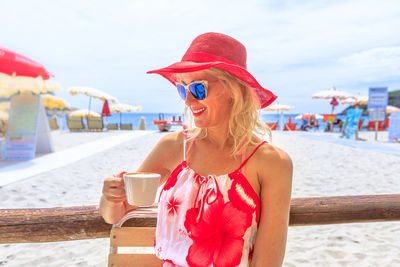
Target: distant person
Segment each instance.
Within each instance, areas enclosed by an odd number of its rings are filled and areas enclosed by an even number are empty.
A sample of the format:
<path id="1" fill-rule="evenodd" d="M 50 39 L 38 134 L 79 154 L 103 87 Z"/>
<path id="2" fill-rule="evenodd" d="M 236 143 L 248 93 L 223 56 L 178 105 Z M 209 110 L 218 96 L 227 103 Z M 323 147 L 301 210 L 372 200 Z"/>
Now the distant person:
<path id="1" fill-rule="evenodd" d="M 315 114 L 311 114 L 308 118 L 309 119 L 303 118 L 302 119 L 302 124 L 300 128 L 301 130 L 306 131 L 310 129 L 317 128 L 318 130 L 319 126 L 318 121 Z"/>
<path id="2" fill-rule="evenodd" d="M 311 128 L 317 128 L 318 130 L 319 126 L 318 121 L 315 114 L 312 114 L 310 117 L 310 122 L 309 124 Z"/>
<path id="3" fill-rule="evenodd" d="M 301 130 L 306 131 L 309 129 L 309 120 L 305 118 L 302 118 L 302 124 L 300 128 Z"/>
<path id="4" fill-rule="evenodd" d="M 341 132 L 344 124 L 344 121 L 338 118 L 337 117 L 333 123 L 333 127 L 337 126 L 339 127 L 339 131 Z"/>
<path id="5" fill-rule="evenodd" d="M 292 163 L 290 157 L 283 151 L 260 138 L 268 133 L 265 123 L 260 121 L 257 111 L 270 105 L 276 97 L 272 92 L 262 87 L 246 69 L 246 49 L 240 42 L 226 35 L 218 33 L 207 33 L 199 36 L 194 40 L 180 62 L 175 63 L 165 68 L 148 72 L 160 74 L 175 85 L 188 110 L 193 116 L 195 127 L 187 132 L 173 132 L 162 138 L 140 166 L 138 171 L 160 173 L 164 184 L 160 196 L 155 244 L 156 256 L 165 261 L 163 266 L 250 266 L 281 266 L 284 258 L 289 218 L 292 174 Z M 135 208 L 127 203 L 122 179 L 115 176 L 110 176 L 104 180 L 103 193 L 100 204 L 100 211 L 106 222 L 115 223 L 128 211 Z"/>

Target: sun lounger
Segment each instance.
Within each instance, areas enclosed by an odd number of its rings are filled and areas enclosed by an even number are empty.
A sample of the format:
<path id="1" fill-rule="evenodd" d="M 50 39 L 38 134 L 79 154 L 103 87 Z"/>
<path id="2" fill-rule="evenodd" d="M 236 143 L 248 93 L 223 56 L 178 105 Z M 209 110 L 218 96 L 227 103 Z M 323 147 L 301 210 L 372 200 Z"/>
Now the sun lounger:
<path id="1" fill-rule="evenodd" d="M 96 117 L 90 116 L 87 121 L 88 123 L 88 129 L 91 131 L 103 131 L 104 128 L 103 119 L 102 117 Z"/>
<path id="2" fill-rule="evenodd" d="M 279 123 L 266 123 L 268 127 L 272 130 L 277 130 L 278 124 Z"/>
<path id="3" fill-rule="evenodd" d="M 385 121 L 383 124 L 382 121 L 378 121 L 378 131 L 384 131 L 388 128 L 389 124 L 389 116 Z M 369 131 L 375 131 L 376 126 L 376 122 L 374 121 L 370 121 L 366 127 L 364 128 L 368 128 Z"/>
<path id="4" fill-rule="evenodd" d="M 116 123 L 108 123 L 106 127 L 108 131 L 109 130 L 118 130 L 118 124 Z"/>
<path id="5" fill-rule="evenodd" d="M 297 127 L 296 123 L 292 123 L 291 116 L 289 116 L 288 123 L 286 123 L 284 127 L 284 131 L 299 131 L 299 129 Z M 313 126 L 316 127 L 318 126 Z"/>
<path id="6" fill-rule="evenodd" d="M 370 131 L 375 131 L 375 123 L 377 122 L 373 121 L 369 121 L 368 125 L 365 127 Z"/>
<path id="7" fill-rule="evenodd" d="M 360 118 L 358 124 L 358 130 L 361 130 L 363 128 L 362 125 L 364 121 L 362 118 Z"/>
<path id="8" fill-rule="evenodd" d="M 132 130 L 132 124 L 122 124 L 121 122 L 120 126 L 120 130 Z"/>
<path id="9" fill-rule="evenodd" d="M 84 130 L 84 127 L 82 117 L 70 117 L 70 115 L 67 119 L 67 125 L 70 131 L 80 131 Z"/>
<path id="10" fill-rule="evenodd" d="M 57 120 L 57 117 L 53 117 L 48 119 L 50 128 L 52 130 L 58 130 L 59 128 Z"/>
<path id="11" fill-rule="evenodd" d="M 108 260 L 108 267 L 131 266 L 135 267 L 157 266 L 161 266 L 163 262 L 155 256 L 154 251 L 155 227 L 121 227 L 125 222 L 132 218 L 138 217 L 132 214 L 128 214 L 119 222 L 113 225 L 110 235 L 110 252 Z M 123 247 L 123 252 L 120 248 Z"/>
<path id="12" fill-rule="evenodd" d="M 389 118 L 388 116 L 383 124 L 381 121 L 378 123 L 378 131 L 384 131 L 388 128 L 389 124 Z"/>
<path id="13" fill-rule="evenodd" d="M 296 125 L 295 123 L 286 123 L 284 127 L 284 131 L 299 131 L 299 130 Z"/>

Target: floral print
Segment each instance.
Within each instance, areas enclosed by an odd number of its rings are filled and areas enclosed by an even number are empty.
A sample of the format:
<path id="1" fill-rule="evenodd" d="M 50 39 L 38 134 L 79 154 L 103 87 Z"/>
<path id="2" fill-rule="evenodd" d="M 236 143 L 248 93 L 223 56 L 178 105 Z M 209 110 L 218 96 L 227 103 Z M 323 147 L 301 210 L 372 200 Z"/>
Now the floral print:
<path id="1" fill-rule="evenodd" d="M 213 204 L 206 207 L 199 222 L 196 222 L 196 218 L 199 211 L 195 208 L 188 210 L 186 214 L 185 226 L 193 243 L 190 247 L 186 259 L 189 265 L 198 267 L 209 266 L 212 264 L 216 267 L 237 266 L 241 260 L 244 241 L 243 237 L 247 229 L 251 224 L 251 214 L 236 209 L 232 204 L 232 202 L 224 203 L 222 195 Z"/>
<path id="2" fill-rule="evenodd" d="M 177 199 L 173 196 L 172 196 L 168 202 L 167 204 L 168 214 L 172 216 L 177 214 L 179 209 L 180 204 L 181 206 L 182 201 Z"/>
<path id="3" fill-rule="evenodd" d="M 259 198 L 243 174 L 238 170 L 225 175 L 204 177 L 198 174 L 188 166 L 185 159 L 171 174 L 161 192 L 158 211 L 155 248 L 156 256 L 165 261 L 163 267 L 169 267 L 173 266 L 214 267 L 248 266 L 252 257 L 260 212 L 260 202 Z"/>

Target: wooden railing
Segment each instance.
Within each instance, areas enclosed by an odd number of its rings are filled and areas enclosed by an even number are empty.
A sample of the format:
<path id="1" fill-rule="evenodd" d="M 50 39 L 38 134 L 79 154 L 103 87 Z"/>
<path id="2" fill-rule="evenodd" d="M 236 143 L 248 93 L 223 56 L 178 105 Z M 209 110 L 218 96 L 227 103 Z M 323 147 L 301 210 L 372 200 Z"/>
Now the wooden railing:
<path id="1" fill-rule="evenodd" d="M 87 206 L 83 207 L 71 207 L 28 209 L 0 209 L 0 243 L 22 243 L 45 242 L 103 238 L 109 237 L 111 225 L 105 223 L 99 214 L 97 206 Z M 298 226 L 363 222 L 376 222 L 400 220 L 400 194 L 395 195 L 377 195 L 301 198 L 291 199 L 290 226 Z M 156 215 L 143 218 L 135 218 L 127 222 L 127 226 L 146 227 L 156 227 Z"/>

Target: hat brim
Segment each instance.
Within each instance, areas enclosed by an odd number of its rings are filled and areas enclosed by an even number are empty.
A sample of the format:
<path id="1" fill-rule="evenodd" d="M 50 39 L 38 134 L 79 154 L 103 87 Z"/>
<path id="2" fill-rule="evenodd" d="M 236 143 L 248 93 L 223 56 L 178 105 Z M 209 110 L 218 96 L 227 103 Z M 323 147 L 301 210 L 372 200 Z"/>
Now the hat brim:
<path id="1" fill-rule="evenodd" d="M 176 85 L 176 76 L 173 74 L 180 73 L 185 73 L 199 71 L 213 67 L 219 68 L 225 71 L 238 78 L 249 85 L 253 89 L 257 95 L 262 109 L 270 105 L 277 97 L 271 91 L 267 89 L 262 87 L 252 75 L 245 69 L 237 65 L 219 61 L 211 62 L 202 62 L 182 61 L 173 64 L 167 67 L 146 72 L 149 74 L 154 73 L 161 75 L 168 80 L 173 84 Z"/>

